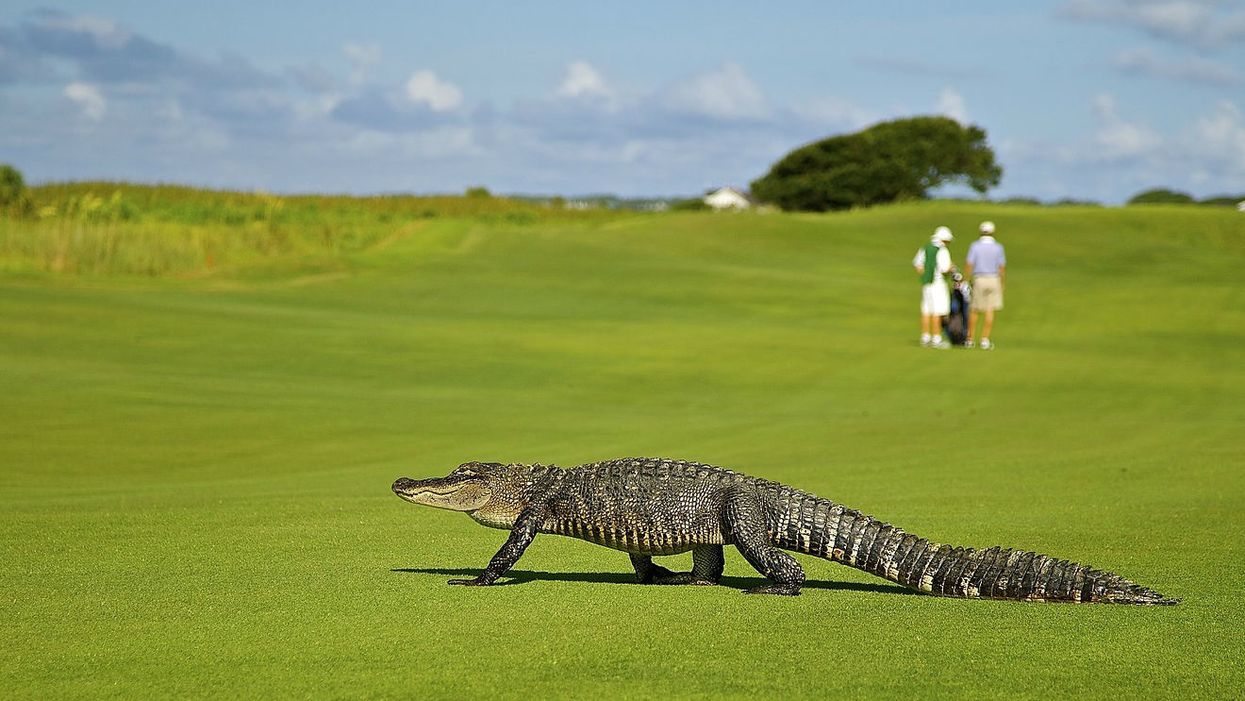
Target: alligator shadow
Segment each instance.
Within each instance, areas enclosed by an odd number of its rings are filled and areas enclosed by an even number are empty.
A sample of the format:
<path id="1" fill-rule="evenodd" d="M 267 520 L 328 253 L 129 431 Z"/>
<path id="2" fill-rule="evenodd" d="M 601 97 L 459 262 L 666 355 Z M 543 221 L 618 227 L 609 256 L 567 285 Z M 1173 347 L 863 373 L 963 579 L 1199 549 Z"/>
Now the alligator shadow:
<path id="1" fill-rule="evenodd" d="M 636 585 L 635 575 L 627 573 L 548 572 L 544 571 L 510 570 L 494 586 L 520 585 L 535 581 L 569 582 Z M 807 580 L 803 588 L 837 591 L 853 591 L 899 595 L 918 596 L 922 593 L 895 585 L 833 581 Z M 422 574 L 467 578 L 480 575 L 481 569 L 452 568 L 395 568 L 390 572 Z M 770 583 L 766 579 L 759 577 L 745 577 L 723 576 L 719 585 L 742 590 Z"/>

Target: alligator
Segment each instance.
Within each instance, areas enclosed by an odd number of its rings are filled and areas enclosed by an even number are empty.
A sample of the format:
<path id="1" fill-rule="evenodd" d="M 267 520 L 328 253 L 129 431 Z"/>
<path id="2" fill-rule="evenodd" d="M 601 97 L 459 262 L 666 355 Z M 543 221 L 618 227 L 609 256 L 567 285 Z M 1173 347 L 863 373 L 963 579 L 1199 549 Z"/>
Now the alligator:
<path id="1" fill-rule="evenodd" d="M 626 458 L 563 468 L 551 465 L 466 462 L 445 477 L 425 479 L 398 478 L 391 487 L 398 496 L 411 503 L 464 512 L 481 525 L 510 531 L 510 535 L 482 573 L 474 578 L 449 580 L 450 585 L 491 586 L 515 564 L 538 533 L 567 535 L 628 553 L 640 584 L 715 585 L 724 570 L 724 546 L 732 544 L 769 583 L 745 590 L 753 594 L 798 595 L 806 579 L 802 567 L 787 551 L 811 555 L 847 565 L 918 591 L 941 596 L 979 599 L 1169 605 L 1179 601 L 1105 571 L 1034 552 L 997 547 L 978 550 L 932 542 L 835 502 L 780 483 L 697 462 L 652 458 Z M 674 572 L 653 562 L 653 557 L 690 552 L 694 563 L 690 572 Z"/>

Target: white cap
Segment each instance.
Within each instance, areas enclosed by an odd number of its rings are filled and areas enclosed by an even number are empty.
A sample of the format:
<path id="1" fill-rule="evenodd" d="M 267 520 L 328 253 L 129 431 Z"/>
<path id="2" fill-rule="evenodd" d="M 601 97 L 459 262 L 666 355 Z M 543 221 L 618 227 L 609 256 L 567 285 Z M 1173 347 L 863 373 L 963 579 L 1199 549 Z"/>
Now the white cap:
<path id="1" fill-rule="evenodd" d="M 982 234 L 989 235 L 993 234 L 995 230 L 995 224 L 991 221 L 984 221 L 980 224 L 979 229 Z"/>
<path id="2" fill-rule="evenodd" d="M 940 226 L 935 229 L 932 240 L 945 242 L 953 240 L 953 236 L 951 230 L 945 226 Z"/>

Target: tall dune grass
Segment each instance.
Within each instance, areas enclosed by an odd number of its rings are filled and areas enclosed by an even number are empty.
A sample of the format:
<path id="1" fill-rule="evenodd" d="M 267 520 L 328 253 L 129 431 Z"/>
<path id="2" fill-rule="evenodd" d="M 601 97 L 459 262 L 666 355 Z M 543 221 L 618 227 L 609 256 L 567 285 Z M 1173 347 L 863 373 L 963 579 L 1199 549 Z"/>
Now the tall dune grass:
<path id="1" fill-rule="evenodd" d="M 494 223 L 531 224 L 544 218 L 600 216 L 601 212 L 568 211 L 505 197 L 296 195 L 292 196 L 209 190 L 169 185 L 152 186 L 105 182 L 82 182 L 43 185 L 31 189 L 34 217 L 0 217 L 0 270 L 79 274 L 180 275 L 210 272 L 290 257 L 338 257 L 366 249 L 382 241 L 416 229 L 419 221 L 441 217 L 472 218 Z"/>

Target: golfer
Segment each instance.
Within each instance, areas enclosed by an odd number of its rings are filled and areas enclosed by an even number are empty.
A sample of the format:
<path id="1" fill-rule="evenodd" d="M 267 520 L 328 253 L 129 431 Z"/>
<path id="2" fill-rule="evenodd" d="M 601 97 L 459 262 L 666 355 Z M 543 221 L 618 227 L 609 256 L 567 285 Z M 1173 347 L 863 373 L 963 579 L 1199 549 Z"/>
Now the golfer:
<path id="1" fill-rule="evenodd" d="M 952 269 L 953 265 L 946 243 L 953 239 L 952 233 L 947 226 L 938 226 L 932 236 L 930 242 L 918 250 L 912 264 L 920 274 L 922 283 L 921 318 L 921 345 L 925 347 L 944 348 L 949 347 L 942 337 L 941 318 L 949 314 L 950 308 L 949 292 L 943 276 Z"/>
<path id="2" fill-rule="evenodd" d="M 969 248 L 966 259 L 965 273 L 972 279 L 973 294 L 970 309 L 968 335 L 964 346 L 974 347 L 974 335 L 980 314 L 985 313 L 980 344 L 981 349 L 989 350 L 995 347 L 990 338 L 994 324 L 995 312 L 1003 308 L 1006 260 L 1003 246 L 994 239 L 995 225 L 990 221 L 984 221 L 979 225 L 980 237 Z"/>

